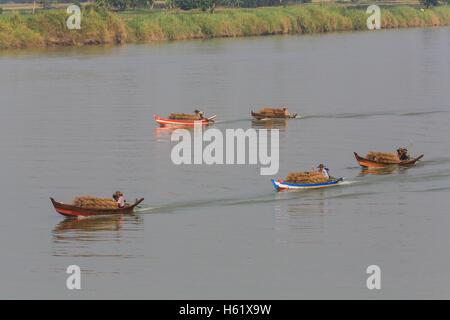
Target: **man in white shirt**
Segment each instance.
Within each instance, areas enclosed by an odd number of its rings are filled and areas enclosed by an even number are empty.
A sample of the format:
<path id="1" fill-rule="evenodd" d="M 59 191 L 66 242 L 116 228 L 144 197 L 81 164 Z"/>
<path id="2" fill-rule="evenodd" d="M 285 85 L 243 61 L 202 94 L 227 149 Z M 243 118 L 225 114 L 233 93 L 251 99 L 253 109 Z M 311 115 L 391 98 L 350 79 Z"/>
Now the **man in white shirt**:
<path id="1" fill-rule="evenodd" d="M 316 172 L 319 172 L 323 174 L 329 181 L 330 178 L 328 173 L 328 169 L 322 164 L 321 163 L 318 167 L 318 171 Z M 314 165 L 313 167 L 313 171 L 316 171 Z"/>

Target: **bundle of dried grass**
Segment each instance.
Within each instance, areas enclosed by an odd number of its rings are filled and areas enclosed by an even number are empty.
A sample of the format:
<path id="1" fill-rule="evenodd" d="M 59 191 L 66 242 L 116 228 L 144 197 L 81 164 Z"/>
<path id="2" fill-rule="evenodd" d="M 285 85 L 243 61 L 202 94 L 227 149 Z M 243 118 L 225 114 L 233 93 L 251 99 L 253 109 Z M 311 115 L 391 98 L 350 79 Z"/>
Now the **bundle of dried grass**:
<path id="1" fill-rule="evenodd" d="M 263 108 L 258 112 L 261 114 L 262 114 L 274 117 L 279 117 L 281 118 L 285 117 L 285 114 L 283 109 L 269 108 Z"/>
<path id="2" fill-rule="evenodd" d="M 396 154 L 390 153 L 374 152 L 370 151 L 366 156 L 366 158 L 372 161 L 380 162 L 385 163 L 392 164 L 396 164 L 400 162 Z"/>
<path id="3" fill-rule="evenodd" d="M 168 119 L 173 120 L 191 120 L 189 121 L 201 120 L 199 116 L 195 114 L 176 113 L 175 113 L 171 113 L 170 115 L 169 113 Z"/>
<path id="4" fill-rule="evenodd" d="M 81 196 L 79 197 L 75 197 L 73 201 L 72 200 L 72 205 L 79 207 L 85 208 L 100 209 L 115 209 L 119 208 L 117 203 L 114 199 L 110 198 L 95 198 L 91 196 Z"/>
<path id="5" fill-rule="evenodd" d="M 314 184 L 325 183 L 328 181 L 326 177 L 322 174 L 319 172 L 290 172 L 286 178 L 285 180 L 287 183 L 304 184 Z"/>

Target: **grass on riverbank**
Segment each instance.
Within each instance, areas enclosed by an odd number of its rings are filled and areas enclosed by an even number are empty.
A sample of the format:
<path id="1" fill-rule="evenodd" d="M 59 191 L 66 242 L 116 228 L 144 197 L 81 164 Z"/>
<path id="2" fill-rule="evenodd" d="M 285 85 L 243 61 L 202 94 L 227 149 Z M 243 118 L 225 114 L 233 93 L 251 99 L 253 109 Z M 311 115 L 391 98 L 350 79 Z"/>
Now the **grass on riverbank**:
<path id="1" fill-rule="evenodd" d="M 65 10 L 56 10 L 40 12 L 33 15 L 29 14 L 20 14 L 16 13 L 9 15 L 4 15 L 0 16 L 0 49 L 54 46 L 78 46 L 94 44 L 125 43 L 127 39 L 127 32 L 126 27 L 123 22 L 118 17 L 104 10 L 99 10 L 92 7 L 88 7 L 82 11 L 82 28 L 79 30 L 69 30 L 66 25 L 66 21 L 69 16 Z"/>
<path id="2" fill-rule="evenodd" d="M 202 13 L 166 13 L 139 15 L 125 20 L 130 32 L 129 36 L 132 41 L 143 42 L 166 40 L 177 40 L 203 38 L 249 36 L 283 34 L 301 34 L 338 31 L 366 30 L 366 22 L 368 15 L 364 9 L 347 8 L 342 6 L 336 7 L 320 7 L 312 5 L 283 8 L 262 8 L 247 10 L 222 10 L 213 15 Z M 381 23 L 383 28 L 420 27 L 450 25 L 450 7 L 437 7 L 423 12 L 411 7 L 403 6 L 381 9 Z"/>
<path id="3" fill-rule="evenodd" d="M 321 7 L 312 5 L 281 8 L 268 8 L 219 10 L 214 14 L 199 12 L 165 11 L 154 12 L 141 10 L 136 13 L 113 14 L 89 5 L 83 9 L 81 30 L 68 30 L 66 26 L 67 15 L 65 11 L 56 10 L 29 15 L 21 15 L 17 14 L 0 16 L 0 49 L 53 46 L 61 45 L 74 46 L 93 44 L 118 44 L 128 42 L 143 42 L 205 38 L 287 34 L 303 34 L 325 32 L 361 30 L 366 29 L 366 20 L 368 15 L 364 9 L 351 8 L 343 6 L 331 6 Z M 437 7 L 423 12 L 414 7 L 402 6 L 398 7 L 383 8 L 381 12 L 381 23 L 383 28 L 421 27 L 450 25 L 450 6 Z"/>

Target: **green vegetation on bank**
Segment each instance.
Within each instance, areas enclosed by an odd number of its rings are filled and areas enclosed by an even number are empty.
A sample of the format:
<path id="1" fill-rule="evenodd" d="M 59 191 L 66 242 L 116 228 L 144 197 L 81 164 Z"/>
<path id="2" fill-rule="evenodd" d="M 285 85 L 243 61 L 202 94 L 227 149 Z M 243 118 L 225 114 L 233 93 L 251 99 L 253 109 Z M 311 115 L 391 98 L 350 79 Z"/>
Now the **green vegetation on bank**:
<path id="1" fill-rule="evenodd" d="M 82 16 L 82 26 L 80 30 L 68 30 L 66 22 L 69 16 L 65 10 L 40 11 L 33 15 L 29 14 L 20 14 L 16 13 L 0 16 L 0 49 L 54 46 L 78 46 L 96 44 L 119 44 L 126 43 L 127 37 L 126 24 L 116 15 L 112 14 L 105 10 L 97 8 L 93 6 L 88 6 L 83 9 Z"/>
<path id="2" fill-rule="evenodd" d="M 342 6 L 323 6 L 307 5 L 282 8 L 278 7 L 251 9 L 236 9 L 218 10 L 213 14 L 202 12 L 185 12 L 176 10 L 160 11 L 142 10 L 117 14 L 89 4 L 82 11 L 81 30 L 69 30 L 66 26 L 66 21 L 69 15 L 63 10 L 40 11 L 35 14 L 12 14 L 0 16 L 0 49 L 54 46 L 77 46 L 95 44 L 116 44 L 173 40 L 284 34 L 305 34 L 323 32 L 365 30 L 367 17 L 366 8 L 353 8 Z M 414 7 L 402 6 L 398 7 L 382 8 L 381 13 L 382 28 L 392 28 L 438 26 L 450 26 L 450 6 L 440 6 L 422 11 Z"/>

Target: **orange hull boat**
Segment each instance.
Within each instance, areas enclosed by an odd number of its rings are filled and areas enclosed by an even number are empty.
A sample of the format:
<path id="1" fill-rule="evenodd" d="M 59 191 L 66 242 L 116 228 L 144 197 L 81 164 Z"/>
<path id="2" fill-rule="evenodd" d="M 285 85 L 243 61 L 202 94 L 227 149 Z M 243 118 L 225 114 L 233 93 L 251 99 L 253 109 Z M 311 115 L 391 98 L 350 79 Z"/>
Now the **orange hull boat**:
<path id="1" fill-rule="evenodd" d="M 414 159 L 399 162 L 398 164 L 378 162 L 359 156 L 355 151 L 354 154 L 357 161 L 360 165 L 364 167 L 375 168 L 384 168 L 390 166 L 403 166 L 407 167 L 408 166 L 412 166 L 419 160 L 424 156 L 423 154 L 418 157 Z"/>

